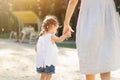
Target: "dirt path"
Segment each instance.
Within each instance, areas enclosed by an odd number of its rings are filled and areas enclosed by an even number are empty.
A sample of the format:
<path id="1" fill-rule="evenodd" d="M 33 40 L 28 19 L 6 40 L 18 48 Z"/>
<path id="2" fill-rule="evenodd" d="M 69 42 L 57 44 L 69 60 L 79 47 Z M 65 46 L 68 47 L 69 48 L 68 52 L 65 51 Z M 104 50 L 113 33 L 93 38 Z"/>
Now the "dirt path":
<path id="1" fill-rule="evenodd" d="M 36 57 L 34 50 L 34 45 L 26 44 L 22 44 L 7 40 L 3 39 L 0 39 L 0 80 L 39 80 L 39 74 L 36 73 L 35 65 L 35 61 Z M 79 69 L 77 53 L 76 49 L 66 48 L 59 48 L 60 52 L 59 53 L 59 63 L 56 69 L 56 73 L 57 74 L 53 75 L 53 80 L 84 80 L 84 76 L 83 75 L 79 73 Z M 117 71 L 112 73 L 112 80 L 120 80 L 120 70 Z M 99 75 L 97 75 L 97 80 L 100 80 Z"/>

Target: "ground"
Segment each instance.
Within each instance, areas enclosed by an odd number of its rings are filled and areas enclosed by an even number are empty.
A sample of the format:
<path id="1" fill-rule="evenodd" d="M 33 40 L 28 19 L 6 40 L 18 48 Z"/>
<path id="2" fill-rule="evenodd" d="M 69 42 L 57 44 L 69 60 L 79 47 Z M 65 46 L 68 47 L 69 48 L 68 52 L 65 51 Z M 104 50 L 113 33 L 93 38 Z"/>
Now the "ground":
<path id="1" fill-rule="evenodd" d="M 41 76 L 37 73 L 36 72 L 36 66 L 35 62 L 36 58 L 36 54 L 34 50 L 34 44 L 23 43 L 21 44 L 10 40 L 4 39 L 0 39 L 0 80 L 41 80 L 38 78 Z M 69 48 L 59 47 L 59 51 L 58 56 L 59 62 L 57 67 L 56 68 L 56 74 L 53 75 L 53 79 L 51 80 L 85 80 L 85 78 L 83 74 L 80 74 L 79 69 L 79 65 L 78 61 L 77 50 L 74 48 Z M 120 80 L 120 70 L 118 70 L 113 72 L 112 73 L 112 80 Z M 99 75 L 97 75 L 96 80 L 100 80 Z"/>

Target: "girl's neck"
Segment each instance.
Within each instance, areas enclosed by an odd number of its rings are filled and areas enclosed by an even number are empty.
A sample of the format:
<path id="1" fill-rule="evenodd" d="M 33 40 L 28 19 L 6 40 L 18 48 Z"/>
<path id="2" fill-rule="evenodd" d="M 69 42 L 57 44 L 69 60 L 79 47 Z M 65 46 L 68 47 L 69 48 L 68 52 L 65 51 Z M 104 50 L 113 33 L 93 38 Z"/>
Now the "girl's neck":
<path id="1" fill-rule="evenodd" d="M 50 31 L 46 31 L 48 32 L 45 32 L 45 34 L 54 34 Z"/>
<path id="2" fill-rule="evenodd" d="M 48 31 L 47 32 L 46 31 L 44 35 L 49 34 L 54 34 Z"/>

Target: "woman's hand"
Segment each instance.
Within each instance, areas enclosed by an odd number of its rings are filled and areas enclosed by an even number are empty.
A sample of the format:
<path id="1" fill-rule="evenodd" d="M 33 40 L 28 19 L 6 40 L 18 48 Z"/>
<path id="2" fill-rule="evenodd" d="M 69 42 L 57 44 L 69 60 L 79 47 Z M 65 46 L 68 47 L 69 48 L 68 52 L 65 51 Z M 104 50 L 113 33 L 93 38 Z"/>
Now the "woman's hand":
<path id="1" fill-rule="evenodd" d="M 67 38 L 71 37 L 71 32 L 74 32 L 70 25 L 64 25 L 63 32 L 64 35 L 66 32 L 69 33 Z"/>

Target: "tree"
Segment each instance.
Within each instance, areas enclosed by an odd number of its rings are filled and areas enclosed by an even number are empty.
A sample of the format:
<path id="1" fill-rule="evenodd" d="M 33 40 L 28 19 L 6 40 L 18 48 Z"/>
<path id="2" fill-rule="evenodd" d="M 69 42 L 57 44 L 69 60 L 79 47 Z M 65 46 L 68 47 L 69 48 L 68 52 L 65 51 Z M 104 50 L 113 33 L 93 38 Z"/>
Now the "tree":
<path id="1" fill-rule="evenodd" d="M 1 22 L 0 27 L 0 32 L 4 33 L 2 32 L 4 28 L 4 32 L 7 33 L 11 31 L 12 30 L 18 30 L 18 28 L 16 26 L 18 25 L 16 21 L 17 21 L 13 15 L 12 14 L 10 10 L 10 6 L 8 1 L 7 3 L 7 0 L 3 1 L 1 1 L 0 4 L 0 24 Z M 14 28 L 14 26 L 15 26 L 15 27 Z"/>
<path id="2" fill-rule="evenodd" d="M 5 2 L 7 1 L 1 1 L 0 4 L 0 24 L 1 22 L 0 27 L 0 32 L 4 31 L 3 30 L 3 27 L 5 31 L 7 31 L 8 21 L 8 15 L 9 5 Z"/>

